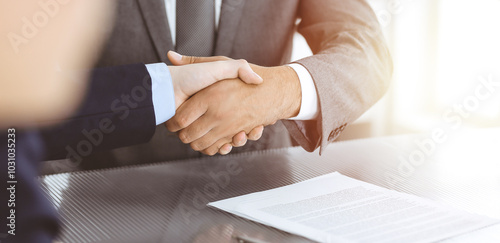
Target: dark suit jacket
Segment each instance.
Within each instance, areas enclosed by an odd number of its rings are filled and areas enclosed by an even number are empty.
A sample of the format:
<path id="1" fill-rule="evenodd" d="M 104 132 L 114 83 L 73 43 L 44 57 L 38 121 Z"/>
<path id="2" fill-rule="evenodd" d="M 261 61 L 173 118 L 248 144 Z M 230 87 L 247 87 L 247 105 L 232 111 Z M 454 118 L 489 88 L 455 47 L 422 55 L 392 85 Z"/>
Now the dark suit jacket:
<path id="1" fill-rule="evenodd" d="M 387 88 L 392 71 L 391 60 L 375 14 L 364 0 L 223 0 L 214 55 L 219 55 L 245 59 L 252 63 L 267 66 L 283 65 L 290 61 L 293 35 L 297 29 L 306 39 L 314 55 L 297 61 L 311 73 L 317 89 L 320 105 L 320 117 L 315 121 L 284 121 L 274 126 L 266 127 L 263 138 L 257 142 L 250 143 L 236 151 L 242 151 L 286 146 L 290 144 L 288 132 L 305 150 L 312 151 L 333 141 L 347 125 L 355 120 L 381 97 Z M 163 62 L 169 63 L 166 55 L 167 51 L 175 49 L 172 42 L 163 0 L 120 0 L 117 6 L 115 27 L 98 63 L 98 66 L 110 66 L 138 62 L 148 63 Z M 186 145 L 182 144 L 175 134 L 169 133 L 163 126 L 159 126 L 151 141 L 147 144 L 117 150 L 89 159 L 93 162 L 101 163 L 115 160 L 124 163 L 135 163 L 139 161 L 155 161 L 179 159 L 200 156 Z"/>
<path id="2" fill-rule="evenodd" d="M 69 118 L 64 120 L 58 125 L 42 130 L 42 136 L 47 148 L 47 154 L 46 159 L 56 159 L 71 158 L 74 163 L 81 163 L 84 157 L 96 152 L 146 142 L 150 140 L 154 133 L 156 126 L 154 110 L 152 100 L 151 79 L 144 64 L 133 64 L 111 67 L 94 69 L 91 75 L 89 87 L 85 98 L 79 109 Z"/>

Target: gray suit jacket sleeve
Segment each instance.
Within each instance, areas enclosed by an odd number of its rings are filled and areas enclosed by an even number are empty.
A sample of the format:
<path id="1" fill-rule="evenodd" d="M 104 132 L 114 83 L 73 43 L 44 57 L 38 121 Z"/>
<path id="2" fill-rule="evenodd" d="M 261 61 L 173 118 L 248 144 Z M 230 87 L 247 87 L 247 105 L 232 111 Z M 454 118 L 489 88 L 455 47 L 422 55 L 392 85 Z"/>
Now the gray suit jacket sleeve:
<path id="1" fill-rule="evenodd" d="M 320 117 L 315 121 L 284 121 L 285 125 L 294 139 L 307 151 L 314 151 L 319 145 L 323 149 L 330 142 L 336 139 L 346 126 L 358 118 L 384 94 L 388 87 L 392 72 L 392 63 L 389 52 L 383 37 L 380 26 L 375 15 L 368 4 L 362 0 L 302 0 L 299 7 L 299 14 L 302 20 L 297 31 L 304 36 L 315 55 L 296 61 L 309 71 L 315 83 L 320 103 Z"/>

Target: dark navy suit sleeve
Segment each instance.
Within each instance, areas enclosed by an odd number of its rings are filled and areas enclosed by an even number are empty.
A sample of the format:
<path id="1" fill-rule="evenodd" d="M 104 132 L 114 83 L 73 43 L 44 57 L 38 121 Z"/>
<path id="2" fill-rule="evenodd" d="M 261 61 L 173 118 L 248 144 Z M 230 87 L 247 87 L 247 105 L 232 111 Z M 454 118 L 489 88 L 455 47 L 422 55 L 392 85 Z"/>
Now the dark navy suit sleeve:
<path id="1" fill-rule="evenodd" d="M 42 130 L 42 137 L 46 146 L 46 160 L 58 159 L 87 156 L 94 152 L 142 143 L 149 141 L 153 135 L 156 127 L 154 109 L 152 99 L 151 78 L 144 64 L 134 64 L 121 66 L 94 69 L 89 80 L 90 84 L 85 99 L 75 114 L 57 126 Z"/>

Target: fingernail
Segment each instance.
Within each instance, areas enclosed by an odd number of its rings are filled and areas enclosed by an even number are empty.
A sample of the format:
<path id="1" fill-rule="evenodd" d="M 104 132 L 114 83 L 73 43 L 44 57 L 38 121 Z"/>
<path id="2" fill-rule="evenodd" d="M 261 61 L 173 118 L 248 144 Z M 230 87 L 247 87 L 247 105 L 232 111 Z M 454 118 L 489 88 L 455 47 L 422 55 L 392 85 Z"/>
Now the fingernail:
<path id="1" fill-rule="evenodd" d="M 226 155 L 230 153 L 233 147 L 231 146 L 229 146 L 228 150 L 223 152 L 225 153 L 222 155 Z"/>
<path id="2" fill-rule="evenodd" d="M 171 57 L 177 61 L 181 61 L 182 59 L 182 55 L 181 55 L 178 53 L 174 51 L 168 51 L 171 53 Z"/>
<path id="3" fill-rule="evenodd" d="M 253 72 L 256 77 L 261 81 L 263 81 L 263 78 L 255 72 Z"/>

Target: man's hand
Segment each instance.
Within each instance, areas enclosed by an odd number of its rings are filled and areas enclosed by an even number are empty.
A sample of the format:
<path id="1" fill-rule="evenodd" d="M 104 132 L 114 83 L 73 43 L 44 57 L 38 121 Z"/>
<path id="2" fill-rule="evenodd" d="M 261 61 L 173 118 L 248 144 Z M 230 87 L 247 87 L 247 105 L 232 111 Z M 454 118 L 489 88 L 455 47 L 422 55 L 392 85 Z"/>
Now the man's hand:
<path id="1" fill-rule="evenodd" d="M 295 72 L 290 67 L 284 66 L 270 68 L 251 65 L 253 70 L 263 78 L 264 82 L 260 85 L 251 85 L 245 84 L 238 80 L 228 80 L 217 83 L 194 95 L 179 108 L 175 116 L 166 123 L 169 130 L 175 132 L 179 131 L 179 137 L 185 143 L 190 143 L 193 149 L 211 155 L 215 154 L 220 149 L 233 141 L 232 135 L 242 132 L 249 133 L 252 129 L 262 125 L 274 124 L 277 120 L 289 118 L 297 115 L 299 111 L 301 102 L 301 95 L 300 82 Z M 201 62 L 215 60 L 220 57 L 201 58 L 197 57 L 189 57 L 190 62 Z M 175 64 L 183 64 L 182 60 L 170 60 Z"/>
<path id="2" fill-rule="evenodd" d="M 248 84 L 258 84 L 262 83 L 263 79 L 251 69 L 248 63 L 244 60 L 229 60 L 218 61 L 180 66 L 168 66 L 172 79 L 175 97 L 176 109 L 180 106 L 190 97 L 199 91 L 219 81 L 232 78 L 234 79 L 238 78 L 247 83 Z M 173 56 L 180 55 L 174 52 L 170 51 L 168 55 Z"/>
<path id="3" fill-rule="evenodd" d="M 249 139 L 250 140 L 255 141 L 261 138 L 264 128 L 263 124 L 256 127 L 248 134 L 243 131 L 233 136 L 231 143 L 227 143 L 221 146 L 218 151 L 221 155 L 225 155 L 231 152 L 233 147 L 240 147 L 245 145 Z M 220 56 L 206 57 L 184 56 L 170 50 L 167 55 L 170 61 L 175 65 L 179 65 L 179 66 L 191 64 L 212 62 L 234 60 L 228 57 Z"/>

